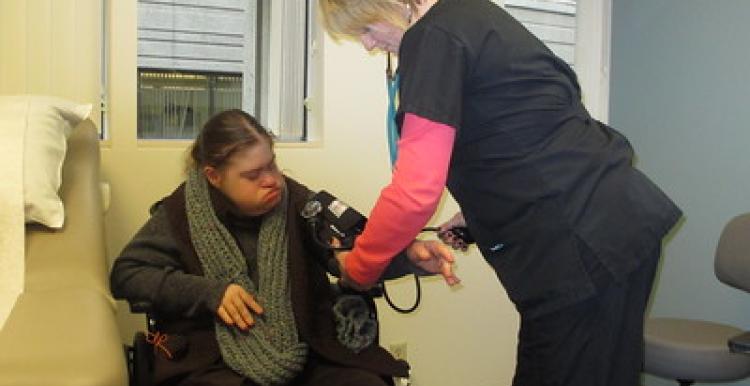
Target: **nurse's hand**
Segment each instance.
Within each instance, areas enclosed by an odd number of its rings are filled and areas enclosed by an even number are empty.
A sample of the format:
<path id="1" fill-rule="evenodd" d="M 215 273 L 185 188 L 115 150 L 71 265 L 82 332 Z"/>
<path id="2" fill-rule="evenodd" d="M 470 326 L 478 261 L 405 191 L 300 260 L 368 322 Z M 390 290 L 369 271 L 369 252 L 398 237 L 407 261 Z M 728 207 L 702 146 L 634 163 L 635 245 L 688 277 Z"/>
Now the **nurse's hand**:
<path id="1" fill-rule="evenodd" d="M 449 220 L 439 226 L 438 237 L 446 244 L 457 250 L 465 251 L 468 249 L 468 245 L 460 238 L 456 237 L 450 230 L 457 227 L 466 227 L 466 222 L 461 212 L 458 212 Z"/>
<path id="2" fill-rule="evenodd" d="M 415 240 L 412 244 L 407 247 L 406 254 L 410 261 L 415 265 L 428 272 L 442 275 L 446 283 L 451 286 L 461 283 L 460 280 L 453 271 L 455 258 L 451 251 L 443 244 L 436 240 Z"/>

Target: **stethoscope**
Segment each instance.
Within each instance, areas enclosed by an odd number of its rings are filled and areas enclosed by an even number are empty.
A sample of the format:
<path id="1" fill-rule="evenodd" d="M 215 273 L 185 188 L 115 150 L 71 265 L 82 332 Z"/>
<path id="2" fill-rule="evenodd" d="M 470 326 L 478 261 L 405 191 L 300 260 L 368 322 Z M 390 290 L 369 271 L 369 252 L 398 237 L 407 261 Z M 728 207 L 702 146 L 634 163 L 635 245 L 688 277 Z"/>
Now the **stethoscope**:
<path id="1" fill-rule="evenodd" d="M 386 84 L 388 96 L 388 102 L 386 122 L 387 136 L 390 159 L 390 164 L 393 169 L 398 155 L 397 143 L 399 138 L 397 119 L 397 109 L 396 104 L 400 81 L 400 77 L 397 71 L 393 71 L 391 56 L 390 52 L 387 52 L 386 59 Z M 400 313 L 410 313 L 416 310 L 421 301 L 421 284 L 418 276 L 414 274 L 415 281 L 416 297 L 414 304 L 408 308 L 402 308 L 396 305 L 391 299 L 389 295 L 384 281 L 382 285 L 382 291 L 385 299 L 392 309 Z"/>
<path id="2" fill-rule="evenodd" d="M 396 101 L 400 83 L 400 77 L 398 72 L 393 71 L 390 51 L 386 56 L 386 82 L 388 97 L 388 102 L 386 122 L 387 136 L 391 168 L 395 165 L 398 153 L 397 144 L 399 138 L 398 125 L 396 120 L 397 114 Z"/>
<path id="3" fill-rule="evenodd" d="M 397 143 L 400 136 L 398 129 L 396 104 L 400 81 L 400 76 L 398 72 L 394 72 L 390 52 L 386 54 L 386 82 L 388 97 L 388 102 L 386 122 L 387 136 L 391 166 L 394 167 L 398 154 Z M 421 301 L 421 283 L 418 275 L 414 273 L 416 292 L 416 298 L 414 304 L 408 308 L 402 308 L 394 304 L 389 295 L 384 282 L 382 284 L 382 292 L 387 303 L 396 311 L 402 313 L 410 313 L 416 310 Z M 437 232 L 441 231 L 439 227 L 427 227 L 420 230 L 423 232 L 430 231 Z M 468 230 L 463 230 L 463 232 L 468 232 Z"/>

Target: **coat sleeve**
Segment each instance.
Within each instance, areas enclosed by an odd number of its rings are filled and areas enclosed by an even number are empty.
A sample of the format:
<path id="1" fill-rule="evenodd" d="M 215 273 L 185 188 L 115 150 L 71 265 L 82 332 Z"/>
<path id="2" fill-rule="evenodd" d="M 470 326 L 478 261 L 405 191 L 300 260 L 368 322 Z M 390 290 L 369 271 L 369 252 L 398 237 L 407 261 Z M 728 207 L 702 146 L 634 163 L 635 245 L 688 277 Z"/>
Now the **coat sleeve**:
<path id="1" fill-rule="evenodd" d="M 216 312 L 224 292 L 229 283 L 210 279 L 203 276 L 186 273 L 179 260 L 181 251 L 170 229 L 165 207 L 161 206 L 155 210 L 151 217 L 124 248 L 115 261 L 110 277 L 111 290 L 115 298 L 126 300 L 132 304 L 136 302 L 147 302 L 151 310 L 159 314 L 190 318 Z"/>

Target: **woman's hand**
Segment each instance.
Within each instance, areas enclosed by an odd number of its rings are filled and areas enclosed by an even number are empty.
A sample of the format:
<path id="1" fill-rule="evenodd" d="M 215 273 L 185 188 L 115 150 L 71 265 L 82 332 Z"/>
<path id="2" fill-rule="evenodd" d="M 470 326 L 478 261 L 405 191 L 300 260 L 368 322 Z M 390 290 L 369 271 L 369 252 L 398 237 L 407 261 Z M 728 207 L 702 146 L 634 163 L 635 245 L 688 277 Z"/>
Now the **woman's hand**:
<path id="1" fill-rule="evenodd" d="M 453 267 L 455 262 L 455 258 L 450 250 L 443 244 L 435 240 L 416 240 L 407 248 L 406 253 L 409 259 L 413 264 L 430 273 L 441 274 L 448 285 L 452 286 L 460 283 L 460 280 L 453 271 Z"/>
<path id="2" fill-rule="evenodd" d="M 220 305 L 217 311 L 217 315 L 221 318 L 224 323 L 230 326 L 236 326 L 242 330 L 248 330 L 254 323 L 253 313 L 259 315 L 263 313 L 263 309 L 255 300 L 244 288 L 237 284 L 230 284 L 227 288 L 224 294 Z"/>
<path id="3" fill-rule="evenodd" d="M 457 227 L 466 227 L 466 222 L 461 212 L 458 212 L 449 220 L 439 226 L 438 237 L 446 244 L 457 250 L 465 251 L 468 249 L 468 245 L 461 239 L 455 236 L 450 230 Z"/>

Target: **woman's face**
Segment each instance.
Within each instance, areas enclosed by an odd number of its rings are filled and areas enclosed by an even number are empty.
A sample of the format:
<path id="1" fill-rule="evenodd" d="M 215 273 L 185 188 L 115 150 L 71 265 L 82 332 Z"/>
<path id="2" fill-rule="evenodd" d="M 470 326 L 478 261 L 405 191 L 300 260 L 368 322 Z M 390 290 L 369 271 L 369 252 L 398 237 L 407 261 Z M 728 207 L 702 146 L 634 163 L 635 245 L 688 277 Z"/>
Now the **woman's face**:
<path id="1" fill-rule="evenodd" d="M 264 214 L 270 211 L 281 201 L 284 184 L 284 179 L 275 162 L 275 156 L 267 139 L 261 139 L 259 142 L 237 152 L 231 157 L 225 165 L 218 169 L 207 165 L 204 169 L 204 173 L 211 184 L 229 198 L 242 215 L 255 216 Z"/>
<path id="2" fill-rule="evenodd" d="M 366 26 L 364 31 L 360 35 L 360 40 L 362 44 L 367 51 L 371 51 L 377 49 L 397 54 L 405 30 L 388 22 L 376 22 Z"/>

